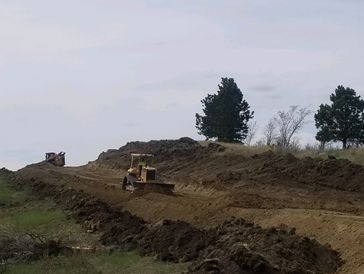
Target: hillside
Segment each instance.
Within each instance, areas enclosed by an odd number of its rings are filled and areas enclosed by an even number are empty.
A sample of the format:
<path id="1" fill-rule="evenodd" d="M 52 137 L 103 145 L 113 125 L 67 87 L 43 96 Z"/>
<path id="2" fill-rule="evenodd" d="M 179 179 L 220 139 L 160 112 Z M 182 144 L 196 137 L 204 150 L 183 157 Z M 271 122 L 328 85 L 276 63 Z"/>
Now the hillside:
<path id="1" fill-rule="evenodd" d="M 188 138 L 176 140 L 165 140 L 145 142 L 131 142 L 120 148 L 101 153 L 97 160 L 85 166 L 60 168 L 45 163 L 33 164 L 6 177 L 15 184 L 29 185 L 41 196 L 49 196 L 76 213 L 77 219 L 102 233 L 101 242 L 107 245 L 116 243 L 121 247 L 133 245 L 143 254 L 156 255 L 162 260 L 191 262 L 190 273 L 205 273 L 206 269 L 214 269 L 220 273 L 251 273 L 259 268 L 262 273 L 310 273 L 334 273 L 339 266 L 337 273 L 359 273 L 363 270 L 364 236 L 364 189 L 361 180 L 364 174 L 363 167 L 346 160 L 307 158 L 299 159 L 292 155 L 267 151 L 249 154 L 214 143 L 202 144 Z M 121 190 L 121 182 L 130 164 L 130 153 L 153 153 L 155 165 L 162 179 L 177 184 L 174 196 L 158 193 L 129 193 Z"/>

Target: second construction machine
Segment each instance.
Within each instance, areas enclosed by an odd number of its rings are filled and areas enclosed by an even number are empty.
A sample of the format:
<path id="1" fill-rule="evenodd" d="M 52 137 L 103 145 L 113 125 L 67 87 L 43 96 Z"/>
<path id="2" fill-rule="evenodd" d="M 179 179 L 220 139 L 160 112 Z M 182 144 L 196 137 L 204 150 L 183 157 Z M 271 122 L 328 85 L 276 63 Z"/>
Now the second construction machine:
<path id="1" fill-rule="evenodd" d="M 162 192 L 165 193 L 173 193 L 175 185 L 173 184 L 163 182 L 158 179 L 156 172 L 156 168 L 152 167 L 152 160 L 154 156 L 153 154 L 131 154 L 131 163 L 130 167 L 127 172 L 127 174 L 124 178 L 122 184 L 122 189 L 133 192 L 141 190 Z"/>
<path id="2" fill-rule="evenodd" d="M 54 166 L 58 166 L 61 167 L 65 166 L 65 152 L 61 152 L 58 154 L 53 152 L 50 152 L 46 153 L 45 161 L 54 165 Z"/>

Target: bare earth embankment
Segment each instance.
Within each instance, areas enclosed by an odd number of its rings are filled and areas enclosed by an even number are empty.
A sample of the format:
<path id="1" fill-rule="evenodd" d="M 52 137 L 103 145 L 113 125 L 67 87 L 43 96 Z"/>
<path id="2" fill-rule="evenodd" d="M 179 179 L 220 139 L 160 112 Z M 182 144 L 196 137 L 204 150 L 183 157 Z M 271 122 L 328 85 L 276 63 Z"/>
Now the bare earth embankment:
<path id="1" fill-rule="evenodd" d="M 264 273 L 350 273 L 364 273 L 364 171 L 363 167 L 344 160 L 329 159 L 325 160 L 306 158 L 301 160 L 289 155 L 281 155 L 270 152 L 246 156 L 215 144 L 204 146 L 188 138 L 172 141 L 133 142 L 119 149 L 102 153 L 98 159 L 85 166 L 73 168 L 57 168 L 44 163 L 29 166 L 15 173 L 6 174 L 14 183 L 29 184 L 39 194 L 52 196 L 60 203 L 65 203 L 89 229 L 96 229 L 103 232 L 102 240 L 104 244 L 133 245 L 145 254 L 157 254 L 162 260 L 191 262 L 190 272 L 205 273 L 208 269 L 212 273 Z M 166 195 L 158 193 L 144 193 L 134 194 L 122 192 L 120 182 L 129 164 L 129 156 L 131 152 L 153 153 L 157 155 L 155 161 L 159 174 L 177 185 L 176 195 Z"/>

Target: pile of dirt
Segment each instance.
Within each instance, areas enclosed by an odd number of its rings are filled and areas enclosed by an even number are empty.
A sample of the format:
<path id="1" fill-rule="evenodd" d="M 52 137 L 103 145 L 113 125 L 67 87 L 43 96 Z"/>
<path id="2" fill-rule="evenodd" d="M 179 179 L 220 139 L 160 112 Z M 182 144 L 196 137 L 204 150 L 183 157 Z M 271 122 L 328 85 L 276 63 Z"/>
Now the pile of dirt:
<path id="1" fill-rule="evenodd" d="M 155 161 L 158 162 L 163 161 L 163 159 L 167 159 L 176 157 L 177 158 L 185 157 L 190 155 L 194 155 L 203 149 L 197 141 L 187 137 L 183 137 L 177 140 L 154 140 L 147 142 L 138 142 L 140 141 L 126 143 L 126 145 L 117 150 L 113 149 L 107 151 L 100 154 L 96 162 L 100 164 L 115 168 L 122 168 L 127 169 L 130 164 L 130 153 L 147 153 L 155 155 Z"/>
<path id="2" fill-rule="evenodd" d="M 209 233 L 216 235 L 213 251 L 205 257 L 210 258 L 215 258 L 219 255 L 224 259 L 219 262 L 223 267 L 223 269 L 233 269 L 246 271 L 248 273 L 252 272 L 257 273 L 330 273 L 335 271 L 341 264 L 338 253 L 334 251 L 328 246 L 322 246 L 315 240 L 299 236 L 295 234 L 295 229 L 289 230 L 285 227 L 265 229 L 239 218 L 226 221 L 222 224 L 210 230 Z"/>
<path id="3" fill-rule="evenodd" d="M 139 242 L 139 248 L 143 255 L 157 255 L 159 259 L 166 261 L 179 262 L 184 262 L 196 260 L 200 257 L 200 252 L 208 247 L 214 241 L 214 235 L 211 234 L 204 230 L 199 229 L 186 222 L 180 221 L 164 220 L 150 227 L 148 231 L 144 234 Z"/>
<path id="4" fill-rule="evenodd" d="M 317 242 L 306 237 L 297 236 L 293 229 L 276 228 L 264 229 L 242 219 L 231 219 L 216 227 L 208 230 L 200 230 L 185 222 L 166 220 L 155 225 L 144 234 L 139 244 L 143 254 L 157 254 L 160 259 L 174 262 L 195 261 L 190 269 L 190 273 L 267 273 L 334 273 L 341 264 L 338 254 L 329 247 L 322 246 Z"/>
<path id="5" fill-rule="evenodd" d="M 290 182 L 290 184 L 306 184 L 313 187 L 318 186 L 334 189 L 356 192 L 364 192 L 364 185 L 362 181 L 364 174 L 364 167 L 354 164 L 347 160 L 331 158 L 325 160 L 309 158 L 299 159 L 290 154 L 270 151 L 252 156 L 246 156 L 226 150 L 223 146 L 214 143 L 204 146 L 187 137 L 176 140 L 165 140 L 145 142 L 131 142 L 117 150 L 110 150 L 101 154 L 93 164 L 126 170 L 130 163 L 130 153 L 151 153 L 156 155 L 155 163 L 161 174 L 170 180 L 178 182 L 213 183 L 220 183 L 220 186 L 228 187 L 233 183 L 257 181 L 264 183 Z"/>
<path id="6" fill-rule="evenodd" d="M 144 255 L 156 255 L 162 260 L 176 262 L 192 262 L 191 273 L 305 273 L 334 273 L 341 263 L 339 255 L 328 246 L 323 246 L 311 239 L 295 235 L 294 230 L 289 231 L 275 228 L 265 229 L 240 219 L 233 219 L 211 229 L 199 229 L 186 222 L 179 221 L 165 220 L 153 225 L 126 211 L 121 211 L 96 198 L 91 195 L 60 184 L 49 184 L 36 178 L 21 178 L 15 175 L 11 183 L 30 187 L 34 193 L 40 196 L 53 197 L 56 202 L 72 212 L 73 216 L 90 232 L 98 231 L 102 233 L 101 240 L 103 244 L 121 247 L 125 249 L 136 248 Z"/>

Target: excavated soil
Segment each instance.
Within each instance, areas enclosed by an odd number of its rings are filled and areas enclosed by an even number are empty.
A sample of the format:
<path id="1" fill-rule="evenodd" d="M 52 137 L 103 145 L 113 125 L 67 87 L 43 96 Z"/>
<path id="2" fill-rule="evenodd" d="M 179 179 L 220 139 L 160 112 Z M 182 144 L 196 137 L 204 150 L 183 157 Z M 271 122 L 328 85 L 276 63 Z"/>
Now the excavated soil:
<path id="1" fill-rule="evenodd" d="M 101 240 L 104 245 L 115 245 L 125 248 L 137 248 L 143 255 L 157 255 L 162 261 L 181 262 L 193 262 L 189 273 L 330 273 L 334 273 L 342 263 L 338 253 L 327 246 L 323 246 L 313 239 L 296 235 L 295 229 L 275 228 L 265 229 L 243 219 L 230 219 L 215 227 L 208 229 L 201 229 L 183 221 L 164 220 L 152 225 L 127 211 L 117 209 L 91 195 L 60 184 L 56 185 L 46 183 L 33 177 L 27 181 L 18 177 L 7 174 L 7 180 L 21 187 L 30 187 L 34 193 L 41 197 L 53 197 L 56 202 L 74 213 L 74 217 L 91 232 L 98 230 L 102 232 Z"/>
<path id="2" fill-rule="evenodd" d="M 40 184 L 35 189 L 38 194 L 52 196 L 75 212 L 75 216 L 89 231 L 102 230 L 101 241 L 105 244 L 128 248 L 138 248 L 143 254 L 156 255 L 163 260 L 192 262 L 190 273 L 292 273 L 332 273 L 338 268 L 337 273 L 364 274 L 364 190 L 362 181 L 364 168 L 345 160 L 329 159 L 324 160 L 308 158 L 298 159 L 291 155 L 269 151 L 261 154 L 249 155 L 212 143 L 206 147 L 186 137 L 176 140 L 168 140 L 145 142 L 132 142 L 120 148 L 102 153 L 97 160 L 81 167 L 58 168 L 44 163 L 31 165 L 8 176 L 15 182 L 24 182 L 31 185 Z M 130 164 L 130 155 L 132 153 L 152 153 L 156 155 L 154 162 L 162 179 L 176 184 L 176 192 L 173 196 L 156 193 L 126 193 L 121 190 L 120 182 Z"/>
<path id="3" fill-rule="evenodd" d="M 242 219 L 231 219 L 216 227 L 206 230 L 197 229 L 185 222 L 165 220 L 151 228 L 144 236 L 140 244 L 143 252 L 150 254 L 156 253 L 163 259 L 174 261 L 189 261 L 198 257 L 190 271 L 196 273 L 309 273 L 330 273 L 335 271 L 341 264 L 338 254 L 329 247 L 324 247 L 313 240 L 295 235 L 294 230 L 289 231 L 275 228 L 264 229 Z"/>
<path id="4" fill-rule="evenodd" d="M 189 138 L 182 138 L 178 140 L 168 140 L 144 142 L 131 142 L 117 150 L 110 150 L 101 154 L 97 160 L 88 165 L 96 167 L 104 167 L 119 170 L 125 170 L 129 167 L 130 153 L 151 153 L 156 155 L 155 162 L 159 172 L 165 180 L 177 183 L 181 189 L 184 185 L 188 189 L 196 188 L 211 189 L 228 192 L 230 206 L 257 208 L 297 208 L 335 210 L 359 214 L 364 214 L 364 182 L 364 167 L 341 159 L 317 159 L 309 158 L 299 159 L 290 154 L 269 152 L 249 156 L 228 151 L 222 146 L 214 143 L 204 146 Z"/>
<path id="5" fill-rule="evenodd" d="M 156 161 L 160 169 L 164 171 L 163 175 L 184 180 L 186 176 L 196 182 L 214 182 L 222 185 L 231 184 L 246 180 L 259 180 L 260 182 L 271 183 L 287 180 L 312 186 L 323 186 L 334 189 L 355 192 L 364 192 L 364 185 L 362 179 L 364 175 L 364 167 L 354 164 L 347 160 L 339 159 L 315 159 L 308 157 L 301 160 L 291 154 L 275 153 L 271 151 L 250 156 L 229 154 L 223 153 L 226 148 L 217 144 L 211 143 L 206 147 L 191 139 L 185 137 L 178 140 L 172 140 L 141 142 L 131 142 L 117 150 L 110 150 L 101 154 L 97 160 L 97 164 L 126 169 L 130 162 L 130 153 L 151 153 L 156 155 Z"/>

